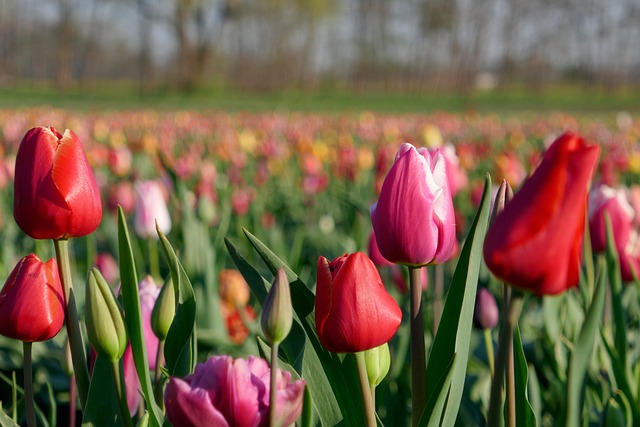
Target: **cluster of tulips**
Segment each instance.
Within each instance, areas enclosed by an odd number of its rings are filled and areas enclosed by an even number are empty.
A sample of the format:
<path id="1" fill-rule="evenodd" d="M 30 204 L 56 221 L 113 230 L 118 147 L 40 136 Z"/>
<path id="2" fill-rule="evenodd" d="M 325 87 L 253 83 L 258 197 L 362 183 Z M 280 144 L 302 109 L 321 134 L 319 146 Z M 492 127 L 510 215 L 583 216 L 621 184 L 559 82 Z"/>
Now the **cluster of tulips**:
<path id="1" fill-rule="evenodd" d="M 395 141 L 396 154 L 387 161 L 388 147 L 374 154 L 347 142 L 335 158 L 339 177 L 357 182 L 359 167 L 368 162 L 375 176 L 368 182 L 378 197 L 365 213 L 368 254 L 341 244 L 332 247 L 352 249 L 328 258 L 316 252 L 311 284 L 250 230 L 242 229 L 248 246 L 217 233 L 211 243 L 209 227 L 227 231 L 234 217 L 246 214 L 257 195 L 243 177 L 249 154 L 258 157 L 253 184 L 276 170 L 288 177 L 277 157 L 282 145 L 272 144 L 273 153 L 261 153 L 247 133 L 238 142 L 242 150 L 215 148 L 230 161 L 226 179 L 235 184 L 226 221 L 205 214 L 216 205 L 219 174 L 200 159 L 197 143 L 173 158 L 171 143 L 155 142 L 156 166 L 168 170 L 168 182 L 137 180 L 128 210 L 125 178 L 113 183 L 116 225 L 103 238 L 117 248 L 117 262 L 103 253 L 87 271 L 81 305 L 72 282 L 77 275 L 71 239 L 95 237 L 103 219 L 100 183 L 76 133 L 41 127 L 26 132 L 18 148 L 13 175 L 13 216 L 18 227 L 33 240 L 53 240 L 56 258 L 43 263 L 34 252 L 20 259 L 0 292 L 0 335 L 23 342 L 23 388 L 14 381 L 11 416 L 0 410 L 2 424 L 52 425 L 34 399 L 32 343 L 54 339 L 64 326 L 70 360 L 69 423 L 79 413 L 85 425 L 152 425 L 199 426 L 378 425 L 381 421 L 429 425 L 481 424 L 516 425 L 640 422 L 640 391 L 634 378 L 640 373 L 635 339 L 627 333 L 635 305 L 640 263 L 640 190 L 623 186 L 610 157 L 601 162 L 601 175 L 594 181 L 602 146 L 570 132 L 552 139 L 542 154 L 533 155 L 528 178 L 508 153 L 502 155 L 504 178 L 495 188 L 488 173 L 480 190 L 471 191 L 473 216 L 469 225 L 453 206 L 456 195 L 467 186 L 464 146 L 436 144 L 428 149 Z M 309 200 L 331 182 L 322 165 L 323 150 L 301 136 L 300 185 Z M 127 145 L 115 144 L 104 155 L 114 176 L 126 177 L 132 170 Z M 215 275 L 216 246 L 224 247 L 236 269 Z M 183 247 L 176 252 L 166 236 L 179 216 Z M 550 340 L 550 350 L 525 351 L 523 340 Z M 127 212 L 133 212 L 135 234 L 149 244 L 145 250 L 128 233 Z M 262 215 L 250 225 L 268 227 L 283 218 Z M 475 343 L 474 324 L 484 331 L 485 348 Z M 178 199 L 179 215 L 167 208 L 167 199 Z M 436 128 L 427 128 L 430 142 L 441 137 Z M 555 360 L 546 372 L 540 364 L 551 355 Z M 545 318 L 522 317 L 525 308 Z M 483 365 L 482 375 L 473 370 L 474 360 Z M 561 377 L 541 391 L 548 377 Z M 546 337 L 534 336 L 543 322 Z M 320 223 L 329 236 L 335 226 Z M 188 170 L 194 163 L 203 167 L 198 173 Z M 515 195 L 506 176 L 518 185 Z M 139 282 L 138 273 L 148 270 L 148 276 Z M 491 331 L 500 323 L 498 340 Z M 256 310 L 259 314 L 260 332 L 256 331 Z M 229 339 L 220 341 L 220 328 Z M 397 289 L 384 285 L 396 281 Z"/>

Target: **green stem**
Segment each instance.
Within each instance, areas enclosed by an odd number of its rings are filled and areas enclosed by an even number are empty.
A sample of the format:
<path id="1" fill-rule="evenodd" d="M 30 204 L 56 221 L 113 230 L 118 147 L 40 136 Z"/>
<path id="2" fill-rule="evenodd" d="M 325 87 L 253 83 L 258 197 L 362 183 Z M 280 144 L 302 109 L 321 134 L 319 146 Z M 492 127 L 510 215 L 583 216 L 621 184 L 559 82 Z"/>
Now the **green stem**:
<path id="1" fill-rule="evenodd" d="M 270 393 L 269 416 L 269 426 L 276 426 L 276 415 L 277 407 L 276 409 L 277 393 L 276 387 L 277 381 L 278 357 L 278 350 L 279 344 L 273 343 L 271 347 L 270 372 Z"/>
<path id="2" fill-rule="evenodd" d="M 371 387 L 368 378 L 366 366 L 365 356 L 364 352 L 359 352 L 355 354 L 359 376 L 364 409 L 367 422 L 367 427 L 376 427 L 377 425 L 374 403 L 372 398 Z"/>
<path id="3" fill-rule="evenodd" d="M 123 423 L 125 427 L 133 427 L 128 405 L 126 391 L 124 387 L 124 375 L 120 367 L 119 361 L 113 361 L 111 364 L 115 387 L 121 416 Z"/>
<path id="4" fill-rule="evenodd" d="M 23 354 L 24 362 L 23 366 L 24 376 L 24 387 L 25 409 L 28 427 L 36 427 L 36 423 L 34 399 L 33 385 L 32 368 L 32 342 L 23 342 Z"/>
<path id="5" fill-rule="evenodd" d="M 503 316 L 500 331 L 494 377 L 491 386 L 491 391 L 488 412 L 488 426 L 497 426 L 502 425 L 502 403 L 503 385 L 509 359 L 509 353 L 513 354 L 513 332 L 522 306 L 523 296 L 521 292 L 513 290 L 511 297 L 505 307 L 507 315 Z M 509 392 L 514 392 L 513 387 L 511 386 Z M 506 402 L 514 401 L 509 397 Z M 513 362 L 513 355 L 510 360 Z M 510 426 L 515 424 L 508 424 Z"/>
<path id="6" fill-rule="evenodd" d="M 156 402 L 162 410 L 164 408 L 163 397 L 163 384 L 161 380 L 161 368 L 164 362 L 164 341 L 159 341 L 157 350 L 156 355 L 156 364 L 154 374 L 154 393 Z"/>
<path id="7" fill-rule="evenodd" d="M 442 313 L 442 303 L 444 291 L 444 269 L 442 264 L 436 264 L 434 267 L 434 274 L 433 299 L 434 297 L 433 306 L 433 335 L 435 336 L 438 328 Z"/>
<path id="8" fill-rule="evenodd" d="M 413 426 L 417 425 L 426 404 L 426 362 L 423 312 L 422 311 L 422 298 L 421 267 L 409 267 L 410 285 L 410 330 L 411 340 L 412 396 L 412 422 Z"/>
<path id="9" fill-rule="evenodd" d="M 15 423 L 19 422 L 18 421 L 17 416 L 17 388 L 18 390 L 16 379 L 16 372 L 12 370 L 12 386 L 13 384 L 12 391 L 12 418 Z"/>
<path id="10" fill-rule="evenodd" d="M 90 383 L 89 374 L 86 362 L 86 356 L 75 299 L 74 289 L 73 291 L 68 243 L 68 239 L 55 239 L 54 244 L 59 272 L 65 294 L 66 308 L 65 323 L 70 347 L 78 394 L 82 411 L 85 407 Z"/>
<path id="11" fill-rule="evenodd" d="M 157 244 L 158 244 L 156 240 L 149 238 L 148 240 L 147 238 L 148 248 L 150 275 L 155 278 L 160 278 L 159 261 L 158 249 Z"/>
<path id="12" fill-rule="evenodd" d="M 492 332 L 489 328 L 483 330 L 485 346 L 486 347 L 487 361 L 490 371 L 492 379 L 494 374 L 494 351 L 493 347 Z"/>
<path id="13" fill-rule="evenodd" d="M 373 407 L 375 408 L 376 396 L 376 386 L 372 385 L 371 384 L 370 390 L 372 402 Z"/>

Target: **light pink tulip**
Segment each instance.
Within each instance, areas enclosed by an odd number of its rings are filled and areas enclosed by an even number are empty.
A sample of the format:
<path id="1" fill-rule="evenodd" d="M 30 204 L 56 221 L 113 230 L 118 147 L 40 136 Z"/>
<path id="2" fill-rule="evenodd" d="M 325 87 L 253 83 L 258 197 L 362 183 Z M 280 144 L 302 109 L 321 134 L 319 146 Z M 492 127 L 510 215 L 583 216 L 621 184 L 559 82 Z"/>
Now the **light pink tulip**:
<path id="1" fill-rule="evenodd" d="M 153 308 L 160 292 L 160 289 L 155 282 L 152 276 L 148 275 L 138 285 L 139 290 L 141 314 L 144 336 L 147 352 L 149 364 L 149 367 L 152 371 L 156 366 L 156 356 L 159 341 L 153 332 L 151 325 L 151 316 Z"/>
<path id="2" fill-rule="evenodd" d="M 370 207 L 372 223 L 380 253 L 388 260 L 396 263 L 414 266 L 442 263 L 451 257 L 456 237 L 454 210 L 446 173 L 445 158 L 438 149 L 431 155 L 426 148 L 417 149 L 410 144 L 404 143 L 398 152 L 394 163 L 384 181 L 378 201 Z"/>
<path id="3" fill-rule="evenodd" d="M 589 197 L 589 225 L 593 252 L 603 252 L 606 247 L 606 233 L 605 212 L 610 217 L 616 248 L 620 258 L 620 268 L 623 281 L 633 281 L 633 271 L 640 275 L 640 248 L 638 240 L 638 231 L 634 229 L 634 219 L 636 213 L 629 201 L 627 191 L 623 188 L 615 189 L 604 184 L 602 184 L 592 190 Z"/>
<path id="4" fill-rule="evenodd" d="M 182 379 L 176 378 L 170 379 L 165 392 L 165 402 L 167 418 L 175 426 L 190 427 L 221 426 L 250 427 L 269 426 L 269 414 L 270 370 L 265 360 L 249 356 L 248 360 L 240 359 L 233 359 L 229 356 L 222 355 L 212 357 L 196 366 L 194 373 Z M 302 379 L 291 383 L 291 376 L 289 372 L 278 370 L 276 402 L 277 418 L 276 425 L 291 426 L 301 413 L 305 383 Z"/>
<path id="5" fill-rule="evenodd" d="M 454 145 L 449 142 L 442 147 L 441 151 L 445 159 L 447 178 L 451 195 L 453 198 L 461 190 L 467 187 L 468 181 L 467 173 L 461 164 Z"/>
<path id="6" fill-rule="evenodd" d="M 139 181 L 135 183 L 136 200 L 134 222 L 134 228 L 138 236 L 142 238 L 153 238 L 157 239 L 156 222 L 163 233 L 168 233 L 171 229 L 171 220 L 162 189 L 157 181 Z"/>

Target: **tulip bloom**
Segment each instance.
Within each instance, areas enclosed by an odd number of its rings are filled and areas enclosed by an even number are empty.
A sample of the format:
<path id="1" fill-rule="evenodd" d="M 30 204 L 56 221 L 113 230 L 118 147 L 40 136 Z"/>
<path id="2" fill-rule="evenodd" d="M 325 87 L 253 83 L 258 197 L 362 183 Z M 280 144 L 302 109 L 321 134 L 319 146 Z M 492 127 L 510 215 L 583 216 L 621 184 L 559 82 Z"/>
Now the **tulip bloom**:
<path id="1" fill-rule="evenodd" d="M 370 207 L 371 219 L 379 250 L 383 257 L 392 262 L 412 266 L 420 266 L 445 262 L 451 257 L 456 237 L 454 210 L 447 177 L 444 157 L 438 149 L 431 155 L 426 148 L 417 149 L 410 144 L 404 143 L 398 152 L 394 163 L 384 181 L 378 201 Z"/>
<path id="2" fill-rule="evenodd" d="M 401 311 L 394 299 L 387 293 L 375 265 L 364 253 L 358 252 L 348 255 L 344 255 L 330 262 L 325 256 L 318 259 L 317 285 L 315 304 L 315 320 L 319 338 L 324 347 L 330 351 L 340 353 L 355 353 L 377 347 L 389 341 L 399 327 L 402 317 Z"/>
<path id="3" fill-rule="evenodd" d="M 486 288 L 480 288 L 476 296 L 474 315 L 474 321 L 476 325 L 482 329 L 492 329 L 496 327 L 499 321 L 499 310 L 495 299 L 492 293 Z"/>
<path id="4" fill-rule="evenodd" d="M 269 425 L 270 370 L 265 360 L 249 356 L 248 360 L 240 359 L 233 360 L 230 356 L 223 355 L 212 357 L 196 366 L 194 373 L 182 379 L 176 378 L 170 379 L 165 392 L 165 402 L 167 418 L 174 426 L 193 427 L 224 426 L 247 427 L 265 427 Z M 302 412 L 303 396 L 305 382 L 301 380 L 291 382 L 291 376 L 289 372 L 278 370 L 276 385 L 276 425 L 289 426 L 293 424 Z"/>
<path id="5" fill-rule="evenodd" d="M 636 214 L 627 197 L 627 192 L 623 189 L 615 189 L 603 184 L 592 190 L 589 196 L 589 223 L 592 246 L 594 252 L 603 252 L 606 248 L 606 232 L 605 213 L 609 215 L 616 249 L 619 255 L 621 276 L 624 282 L 628 282 L 634 280 L 634 274 L 640 274 L 640 259 L 638 233 L 634 226 L 634 218 Z"/>
<path id="6" fill-rule="evenodd" d="M 172 222 L 160 183 L 156 181 L 139 181 L 134 184 L 136 195 L 135 202 L 134 228 L 138 237 L 157 239 L 156 221 L 161 231 L 166 234 L 171 230 Z"/>
<path id="7" fill-rule="evenodd" d="M 489 269 L 499 278 L 516 287 L 530 291 L 540 296 L 558 294 L 578 284 L 580 263 L 582 254 L 582 243 L 586 213 L 587 191 L 600 151 L 598 146 L 588 145 L 582 137 L 567 133 L 559 137 L 547 150 L 539 166 L 514 197 L 492 223 L 487 233 L 484 245 L 484 258 Z"/>
<path id="8" fill-rule="evenodd" d="M 100 223 L 102 215 L 102 208 L 99 189 L 80 142 L 76 135 L 70 130 L 66 130 L 63 136 L 53 128 L 37 127 L 27 132 L 18 149 L 16 160 L 14 190 L 14 217 L 20 228 L 29 236 L 36 239 L 55 239 L 84 236 L 96 230 Z"/>
<path id="9" fill-rule="evenodd" d="M 11 273 L 0 293 L 0 333 L 4 336 L 25 342 L 46 341 L 56 336 L 64 323 L 64 292 L 61 284 L 55 259 L 51 259 L 44 264 L 35 254 L 30 254 L 20 260 Z"/>

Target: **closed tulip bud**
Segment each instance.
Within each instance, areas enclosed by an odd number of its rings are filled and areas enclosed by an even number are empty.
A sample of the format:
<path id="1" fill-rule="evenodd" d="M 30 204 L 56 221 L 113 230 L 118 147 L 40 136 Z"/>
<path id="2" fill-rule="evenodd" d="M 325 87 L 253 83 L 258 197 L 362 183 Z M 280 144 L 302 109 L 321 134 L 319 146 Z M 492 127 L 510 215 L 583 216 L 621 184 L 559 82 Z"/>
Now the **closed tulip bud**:
<path id="1" fill-rule="evenodd" d="M 558 294 L 578 284 L 586 211 L 587 193 L 600 150 L 598 146 L 588 145 L 582 137 L 568 133 L 563 135 L 550 145 L 538 167 L 513 198 L 491 224 L 487 233 L 483 249 L 485 262 L 492 273 L 512 286 L 530 291 L 540 296 Z"/>
<path id="2" fill-rule="evenodd" d="M 14 217 L 19 227 L 29 236 L 36 239 L 55 239 L 84 236 L 96 230 L 102 218 L 102 208 L 99 190 L 93 173 L 89 165 L 80 141 L 72 131 L 67 129 L 63 136 L 52 127 L 37 127 L 27 132 L 20 145 L 16 157 L 14 191 Z"/>
<path id="3" fill-rule="evenodd" d="M 156 301 L 151 314 L 151 327 L 156 337 L 161 341 L 165 340 L 175 315 L 175 293 L 172 280 L 169 278 L 162 287 Z"/>
<path id="4" fill-rule="evenodd" d="M 445 160 L 441 152 L 436 149 L 432 155 L 424 148 L 417 149 L 410 144 L 404 143 L 398 152 L 394 163 L 384 180 L 378 201 L 369 208 L 378 247 L 383 257 L 392 262 L 412 266 L 420 266 L 445 262 L 451 257 L 456 239 L 455 219 L 452 199 L 447 178 Z"/>
<path id="5" fill-rule="evenodd" d="M 44 263 L 34 254 L 30 254 L 19 261 L 12 271 L 0 293 L 0 334 L 4 336 L 25 342 L 45 341 L 55 337 L 63 326 L 65 316 L 64 293 L 58 272 L 56 261 L 52 259 Z"/>
<path id="6" fill-rule="evenodd" d="M 502 183 L 499 187 L 494 200 L 492 214 L 491 216 L 492 220 L 500 213 L 504 210 L 505 205 L 513 199 L 514 195 L 513 191 L 511 187 L 507 181 L 503 179 Z"/>
<path id="7" fill-rule="evenodd" d="M 279 269 L 273 284 L 264 302 L 261 317 L 261 324 L 263 332 L 268 341 L 273 345 L 278 344 L 284 340 L 291 330 L 293 319 L 291 297 L 289 283 L 286 274 L 283 269 Z"/>
<path id="8" fill-rule="evenodd" d="M 326 257 L 318 257 L 317 286 L 315 305 L 315 319 L 319 340 L 327 350 L 338 353 L 355 353 L 377 347 L 389 341 L 399 327 L 402 317 L 401 311 L 395 300 L 387 293 L 376 267 L 364 253 L 358 252 L 351 254 L 346 254 L 330 262 Z"/>
<path id="9" fill-rule="evenodd" d="M 114 362 L 119 360 L 123 355 L 127 345 L 127 336 L 123 316 L 113 293 L 100 272 L 97 268 L 91 267 L 89 274 L 86 289 L 86 322 L 89 341 L 96 352 Z"/>
<path id="10" fill-rule="evenodd" d="M 364 351 L 365 361 L 368 379 L 371 386 L 375 387 L 379 385 L 389 372 L 390 366 L 390 353 L 388 343 L 385 343 L 378 347 Z"/>
<path id="11" fill-rule="evenodd" d="M 497 326 L 499 319 L 499 310 L 495 299 L 492 293 L 486 288 L 482 288 L 477 291 L 474 314 L 474 320 L 477 326 L 483 329 L 492 329 Z"/>

